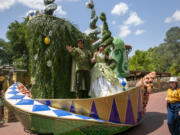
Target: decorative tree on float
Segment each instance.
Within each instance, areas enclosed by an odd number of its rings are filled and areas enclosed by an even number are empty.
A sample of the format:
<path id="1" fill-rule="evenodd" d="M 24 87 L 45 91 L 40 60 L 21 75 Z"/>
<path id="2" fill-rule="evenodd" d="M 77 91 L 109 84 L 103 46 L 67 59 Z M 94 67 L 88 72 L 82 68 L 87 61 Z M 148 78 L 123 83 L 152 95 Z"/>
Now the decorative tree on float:
<path id="1" fill-rule="evenodd" d="M 114 71 L 117 76 L 117 77 L 122 78 L 120 77 L 125 77 L 129 76 L 128 59 L 126 52 L 126 50 L 124 42 L 119 38 L 114 38 L 111 36 L 111 32 L 109 30 L 108 25 L 106 20 L 106 16 L 105 13 L 101 13 L 100 19 L 103 21 L 103 25 L 102 40 L 102 44 L 106 45 L 105 46 L 105 51 L 106 55 L 112 55 L 112 59 L 110 61 L 110 67 L 115 70 Z"/>
<path id="2" fill-rule="evenodd" d="M 95 12 L 93 0 L 88 0 L 90 1 L 86 3 L 87 9 L 88 7 L 91 11 L 91 20 L 89 25 L 90 29 L 88 33 L 88 36 L 90 36 L 92 40 L 96 41 L 98 39 L 97 35 L 101 33 L 101 31 L 99 27 L 98 28 L 96 24 L 98 20 L 98 16 L 96 14 L 96 10 Z"/>
<path id="3" fill-rule="evenodd" d="M 53 16 L 53 12 L 55 11 L 57 7 L 53 0 L 44 0 L 45 7 L 44 14 L 36 17 L 28 21 L 28 27 L 27 38 L 28 48 L 30 56 L 30 66 L 31 80 L 32 86 L 31 90 L 33 98 L 74 98 L 70 91 L 71 77 L 70 79 L 71 73 L 72 57 L 66 50 L 66 45 L 71 44 L 74 48 L 78 39 L 81 38 L 86 39 L 85 35 L 81 33 L 78 29 L 69 22 L 63 19 L 58 18 Z"/>
<path id="4" fill-rule="evenodd" d="M 111 51 L 111 47 L 112 49 L 114 47 L 113 42 L 113 37 L 111 36 L 111 32 L 109 30 L 108 25 L 106 21 L 106 14 L 105 13 L 101 13 L 100 18 L 103 23 L 102 34 L 102 44 L 105 45 L 105 52 L 108 56 Z"/>

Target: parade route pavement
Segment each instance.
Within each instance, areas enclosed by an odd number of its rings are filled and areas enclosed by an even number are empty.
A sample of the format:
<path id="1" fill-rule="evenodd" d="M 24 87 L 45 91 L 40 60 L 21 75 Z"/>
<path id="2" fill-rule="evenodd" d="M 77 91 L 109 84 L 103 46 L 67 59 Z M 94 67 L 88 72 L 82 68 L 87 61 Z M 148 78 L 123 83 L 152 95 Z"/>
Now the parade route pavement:
<path id="1" fill-rule="evenodd" d="M 161 92 L 155 93 L 154 93 L 150 95 L 149 103 L 148 104 L 147 108 L 147 112 L 142 123 L 139 125 L 135 127 L 134 127 L 126 132 L 122 134 L 118 134 L 121 135 L 170 135 L 170 133 L 168 129 L 167 122 L 167 116 L 166 101 L 165 99 L 166 95 L 166 91 Z"/>
<path id="2" fill-rule="evenodd" d="M 167 114 L 165 96 L 166 98 L 166 91 L 162 91 L 164 92 L 160 92 L 154 93 L 150 95 L 150 99 L 147 108 L 147 112 L 145 117 L 142 123 L 139 125 L 123 133 L 116 135 L 170 135 L 167 124 Z M 0 135 L 28 135 L 30 134 L 25 132 L 23 127 L 20 122 L 11 122 L 13 123 L 9 123 L 2 125 L 0 125 Z"/>

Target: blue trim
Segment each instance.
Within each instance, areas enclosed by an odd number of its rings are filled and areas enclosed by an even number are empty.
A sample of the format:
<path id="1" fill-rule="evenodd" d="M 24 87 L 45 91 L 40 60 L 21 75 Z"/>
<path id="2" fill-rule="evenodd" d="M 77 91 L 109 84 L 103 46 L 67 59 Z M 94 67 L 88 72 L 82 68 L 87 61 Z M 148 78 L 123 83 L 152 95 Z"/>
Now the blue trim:
<path id="1" fill-rule="evenodd" d="M 34 100 L 30 99 L 24 99 L 20 100 L 17 104 L 16 102 L 16 105 L 33 105 L 34 104 Z"/>
<path id="2" fill-rule="evenodd" d="M 9 89 L 13 90 L 17 89 L 17 87 L 10 87 Z"/>
<path id="3" fill-rule="evenodd" d="M 60 110 L 52 110 L 58 117 L 67 116 L 69 116 L 73 114 L 66 111 Z"/>
<path id="4" fill-rule="evenodd" d="M 13 94 L 15 95 L 20 92 L 17 91 L 12 91 L 8 92 L 8 94 Z"/>
<path id="5" fill-rule="evenodd" d="M 86 119 L 84 120 L 88 119 L 92 119 L 92 118 L 81 115 L 74 115 L 82 119 Z"/>
<path id="6" fill-rule="evenodd" d="M 34 105 L 32 111 L 32 112 L 41 111 L 47 111 L 52 110 L 46 105 Z"/>
<path id="7" fill-rule="evenodd" d="M 15 95 L 9 98 L 7 99 L 22 99 L 26 96 L 24 95 Z"/>

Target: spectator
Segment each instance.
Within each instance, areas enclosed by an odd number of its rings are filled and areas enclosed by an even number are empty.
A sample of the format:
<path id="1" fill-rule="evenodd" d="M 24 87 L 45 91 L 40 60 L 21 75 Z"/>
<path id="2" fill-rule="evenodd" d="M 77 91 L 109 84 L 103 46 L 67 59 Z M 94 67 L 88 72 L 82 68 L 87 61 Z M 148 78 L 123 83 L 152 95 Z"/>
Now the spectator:
<path id="1" fill-rule="evenodd" d="M 169 130 L 172 135 L 180 135 L 180 89 L 179 89 L 177 84 L 178 84 L 177 78 L 175 77 L 171 77 L 169 81 L 170 85 L 170 87 L 167 92 L 167 107 L 168 113 L 167 120 L 168 118 L 167 122 Z"/>

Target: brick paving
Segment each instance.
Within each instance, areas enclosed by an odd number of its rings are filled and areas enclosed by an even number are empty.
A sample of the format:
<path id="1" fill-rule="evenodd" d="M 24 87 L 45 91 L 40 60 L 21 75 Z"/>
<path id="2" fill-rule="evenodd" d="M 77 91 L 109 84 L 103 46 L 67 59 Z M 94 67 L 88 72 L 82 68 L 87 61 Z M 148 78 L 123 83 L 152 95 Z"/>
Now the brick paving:
<path id="1" fill-rule="evenodd" d="M 154 93 L 150 95 L 150 99 L 147 108 L 147 113 L 142 124 L 138 125 L 138 126 L 131 129 L 126 132 L 121 134 L 122 135 L 170 135 L 167 125 L 167 118 L 166 103 L 165 99 L 166 95 L 166 91 L 162 92 Z M 0 135 L 29 135 L 28 133 L 24 132 L 24 129 L 20 122 L 12 122 L 14 123 L 9 123 L 2 125 L 0 125 Z"/>

